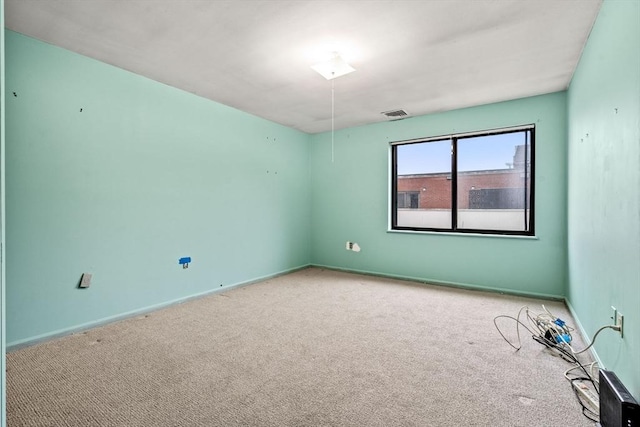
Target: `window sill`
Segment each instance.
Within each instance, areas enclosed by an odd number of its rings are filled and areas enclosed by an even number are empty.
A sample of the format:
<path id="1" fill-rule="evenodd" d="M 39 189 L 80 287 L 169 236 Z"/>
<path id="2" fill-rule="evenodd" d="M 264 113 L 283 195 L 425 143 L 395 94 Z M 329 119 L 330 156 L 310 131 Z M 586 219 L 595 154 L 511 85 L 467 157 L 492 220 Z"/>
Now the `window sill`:
<path id="1" fill-rule="evenodd" d="M 529 240 L 539 240 L 539 236 L 515 235 L 502 234 L 466 233 L 447 232 L 427 231 L 403 230 L 398 230 L 388 229 L 387 233 L 407 234 L 422 235 L 452 236 L 461 237 L 473 237 L 496 238 L 516 239 Z"/>

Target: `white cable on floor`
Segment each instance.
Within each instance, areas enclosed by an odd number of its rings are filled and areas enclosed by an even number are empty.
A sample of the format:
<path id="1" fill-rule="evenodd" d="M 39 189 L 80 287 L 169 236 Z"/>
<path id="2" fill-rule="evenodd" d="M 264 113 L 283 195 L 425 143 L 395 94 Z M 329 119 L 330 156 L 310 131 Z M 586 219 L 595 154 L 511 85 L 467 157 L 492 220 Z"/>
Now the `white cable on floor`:
<path id="1" fill-rule="evenodd" d="M 499 315 L 494 318 L 494 325 L 504 340 L 517 351 L 521 349 L 520 325 L 531 333 L 534 340 L 544 345 L 548 348 L 556 350 L 561 357 L 575 365 L 564 373 L 565 378 L 569 380 L 578 400 L 582 407 L 582 411 L 585 417 L 597 422 L 598 414 L 585 405 L 585 393 L 590 394 L 585 381 L 591 384 L 591 388 L 595 389 L 595 394 L 598 395 L 598 381 L 593 372 L 594 367 L 597 362 L 585 365 L 580 362 L 576 356 L 585 352 L 593 346 L 598 335 L 602 331 L 609 328 L 620 331 L 621 327 L 617 325 L 606 325 L 599 328 L 594 335 L 587 347 L 577 352 L 570 344 L 573 340 L 571 333 L 575 330 L 563 320 L 555 316 L 543 305 L 543 313 L 535 314 L 531 312 L 527 306 L 521 307 L 516 317 L 505 315 Z M 508 340 L 497 324 L 498 318 L 506 318 L 516 321 L 517 346 Z M 583 372 L 584 376 L 579 375 L 573 378 L 569 376 L 573 371 L 579 369 Z M 529 326 L 519 319 L 524 312 L 527 318 Z M 590 372 L 586 371 L 589 366 Z"/>

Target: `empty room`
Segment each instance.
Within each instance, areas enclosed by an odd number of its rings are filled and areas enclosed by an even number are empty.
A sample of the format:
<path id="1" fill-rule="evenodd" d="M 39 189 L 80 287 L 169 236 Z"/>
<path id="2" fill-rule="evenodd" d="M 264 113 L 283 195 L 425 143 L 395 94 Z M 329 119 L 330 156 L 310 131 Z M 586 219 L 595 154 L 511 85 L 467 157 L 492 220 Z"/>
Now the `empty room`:
<path id="1" fill-rule="evenodd" d="M 1 426 L 640 426 L 640 92 L 640 0 L 412 0 L 182 0 L 1 0 L 0 242 Z"/>

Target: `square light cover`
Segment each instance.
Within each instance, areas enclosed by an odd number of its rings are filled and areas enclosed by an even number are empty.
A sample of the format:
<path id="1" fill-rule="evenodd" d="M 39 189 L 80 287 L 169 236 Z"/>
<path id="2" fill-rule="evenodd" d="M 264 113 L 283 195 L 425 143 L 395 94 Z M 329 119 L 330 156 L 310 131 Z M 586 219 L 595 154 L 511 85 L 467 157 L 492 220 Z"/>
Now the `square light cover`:
<path id="1" fill-rule="evenodd" d="M 339 55 L 335 55 L 333 58 L 328 61 L 322 62 L 311 66 L 311 68 L 323 76 L 325 79 L 330 80 L 350 73 L 356 70 L 345 62 Z"/>

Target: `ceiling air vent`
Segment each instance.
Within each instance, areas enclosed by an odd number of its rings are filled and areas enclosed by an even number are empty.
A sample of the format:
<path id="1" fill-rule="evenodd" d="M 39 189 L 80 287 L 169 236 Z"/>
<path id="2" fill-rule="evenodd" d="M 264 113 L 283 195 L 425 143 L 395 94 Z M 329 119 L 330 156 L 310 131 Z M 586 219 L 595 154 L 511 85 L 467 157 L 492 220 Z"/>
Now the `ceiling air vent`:
<path id="1" fill-rule="evenodd" d="M 401 109 L 396 109 L 398 110 L 394 110 L 383 112 L 381 113 L 389 119 L 392 120 L 399 120 L 404 118 L 408 116 L 408 114 L 405 110 Z"/>

